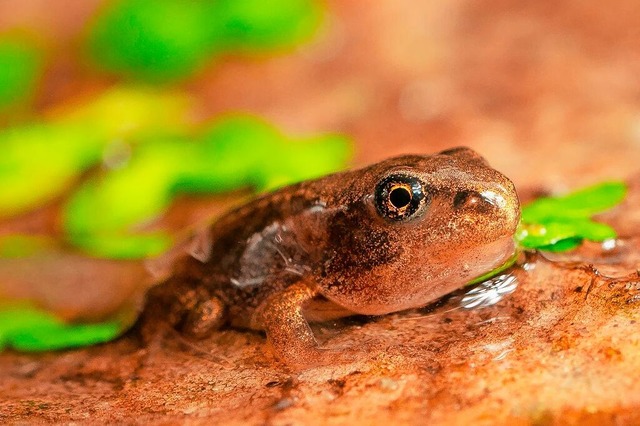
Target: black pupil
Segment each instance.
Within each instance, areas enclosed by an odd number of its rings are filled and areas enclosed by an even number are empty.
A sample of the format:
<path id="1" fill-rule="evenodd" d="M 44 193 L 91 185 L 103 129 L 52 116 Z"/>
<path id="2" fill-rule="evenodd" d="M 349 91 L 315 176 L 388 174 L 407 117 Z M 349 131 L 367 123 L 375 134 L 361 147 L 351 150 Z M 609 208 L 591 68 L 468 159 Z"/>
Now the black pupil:
<path id="1" fill-rule="evenodd" d="M 389 201 L 395 208 L 400 209 L 408 206 L 411 201 L 411 194 L 407 188 L 401 187 L 396 188 L 392 189 L 389 195 Z"/>

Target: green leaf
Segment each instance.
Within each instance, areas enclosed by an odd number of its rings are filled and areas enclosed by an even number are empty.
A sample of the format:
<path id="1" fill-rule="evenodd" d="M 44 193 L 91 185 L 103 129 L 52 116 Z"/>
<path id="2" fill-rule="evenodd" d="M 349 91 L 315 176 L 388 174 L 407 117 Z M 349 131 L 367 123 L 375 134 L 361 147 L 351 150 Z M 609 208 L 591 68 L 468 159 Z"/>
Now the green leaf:
<path id="1" fill-rule="evenodd" d="M 308 38 L 315 32 L 321 22 L 324 12 L 321 2 L 317 0 L 272 0 L 268 2 L 261 0 L 219 0 L 215 2 L 214 12 L 218 18 L 220 29 L 220 38 L 227 49 L 232 48 L 244 50 L 267 50 L 294 45 Z"/>
<path id="2" fill-rule="evenodd" d="M 141 138 L 171 135 L 183 135 L 190 131 L 189 125 L 190 121 L 189 117 L 192 101 L 188 95 L 176 91 L 162 90 L 141 86 L 116 86 L 83 103 L 67 105 L 57 110 L 54 119 L 55 123 L 60 123 L 82 125 L 91 129 L 92 134 L 99 135 L 112 146 L 114 141 L 129 144 L 134 144 Z"/>
<path id="3" fill-rule="evenodd" d="M 569 238 L 560 240 L 553 244 L 540 246 L 536 247 L 537 250 L 545 251 L 558 252 L 562 252 L 572 250 L 578 247 L 582 244 L 583 240 L 582 238 L 577 238 Z"/>
<path id="4" fill-rule="evenodd" d="M 516 236 L 521 246 L 526 248 L 553 251 L 566 251 L 577 247 L 584 239 L 597 242 L 616 237 L 616 231 L 608 225 L 591 220 L 591 216 L 613 207 L 622 201 L 627 191 L 626 185 L 622 182 L 607 182 L 589 187 L 561 197 L 541 198 L 524 207 L 522 213 L 522 220 Z"/>
<path id="5" fill-rule="evenodd" d="M 150 90 L 127 88 L 118 88 L 109 91 L 92 101 L 62 111 L 50 122 L 27 124 L 0 130 L 0 186 L 2 190 L 0 198 L 0 218 L 17 215 L 53 199 L 70 187 L 85 171 L 99 163 L 111 147 L 120 143 L 127 151 L 128 145 L 121 140 L 134 141 L 141 135 L 185 133 L 185 119 L 188 101 L 182 96 Z M 146 197 L 139 197 L 136 202 L 148 201 Z M 89 213 L 95 217 L 98 209 Z"/>
<path id="6" fill-rule="evenodd" d="M 42 71 L 43 54 L 34 46 L 25 40 L 14 37 L 4 37 L 0 42 L 0 112 L 4 112 L 15 106 L 25 102 L 31 97 L 35 89 Z"/>
<path id="7" fill-rule="evenodd" d="M 195 72 L 223 51 L 240 51 L 248 52 L 270 50 L 293 46 L 307 40 L 317 29 L 324 14 L 324 6 L 319 0 L 272 0 L 268 2 L 261 0 L 121 0 L 113 2 L 106 7 L 89 28 L 86 49 L 92 60 L 103 69 L 143 81 L 162 82 L 181 79 Z"/>
<path id="8" fill-rule="evenodd" d="M 118 259 L 122 260 L 139 259 L 160 255 L 171 247 L 173 243 L 173 239 L 168 235 L 161 232 L 141 234 L 126 234 L 100 235 L 73 235 L 69 236 L 70 242 L 82 248 L 89 255 L 100 258 Z"/>
<path id="9" fill-rule="evenodd" d="M 0 218 L 18 214 L 52 199 L 73 183 L 80 173 L 98 161 L 101 156 L 101 150 L 105 143 L 100 137 L 95 135 L 88 126 L 65 124 L 31 124 L 0 131 L 0 186 L 2 193 L 0 200 Z"/>
<path id="10" fill-rule="evenodd" d="M 85 346 L 109 341 L 119 336 L 124 329 L 118 321 L 113 321 L 91 324 L 68 324 L 50 313 L 25 303 L 21 304 L 0 304 L 0 350 L 8 347 L 27 352 L 54 350 Z"/>
<path id="11" fill-rule="evenodd" d="M 569 221 L 564 219 L 556 222 L 550 221 L 538 224 L 530 224 L 522 226 L 518 233 L 518 238 L 523 246 L 529 248 L 536 248 L 555 244 L 560 241 L 576 237 L 598 242 L 611 238 L 615 238 L 616 234 L 615 230 L 608 225 L 584 219 Z"/>
<path id="12" fill-rule="evenodd" d="M 200 0 L 183 1 L 175 0 L 120 0 L 110 4 L 97 18 L 90 29 L 87 41 L 87 50 L 93 61 L 104 69 L 146 81 L 164 81 L 178 78 L 192 72 L 204 63 L 213 51 L 214 43 L 212 31 L 217 25 L 212 25 L 211 6 L 209 2 Z"/>
<path id="13" fill-rule="evenodd" d="M 600 184 L 594 185 L 572 193 L 565 196 L 544 198 L 536 200 L 523 208 L 522 213 L 522 221 L 526 223 L 539 223 L 550 220 L 561 219 L 588 218 L 596 214 L 612 208 L 621 202 L 626 194 L 627 190 L 626 184 L 622 182 L 606 182 Z"/>

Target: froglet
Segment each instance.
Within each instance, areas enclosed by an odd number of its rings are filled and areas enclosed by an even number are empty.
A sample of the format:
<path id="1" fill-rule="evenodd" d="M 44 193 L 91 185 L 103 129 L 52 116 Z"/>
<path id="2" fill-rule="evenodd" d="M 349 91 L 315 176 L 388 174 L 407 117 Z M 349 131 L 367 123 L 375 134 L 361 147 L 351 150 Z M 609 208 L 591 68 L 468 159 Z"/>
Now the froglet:
<path id="1" fill-rule="evenodd" d="M 224 215 L 205 230 L 191 238 L 189 254 L 177 257 L 166 280 L 149 291 L 141 323 L 167 321 L 178 330 L 195 337 L 203 337 L 223 325 L 264 331 L 277 357 L 290 365 L 305 366 L 333 363 L 349 356 L 350 350 L 318 346 L 309 324 L 355 314 L 380 315 L 423 306 L 500 266 L 512 258 L 516 249 L 514 236 L 520 215 L 520 206 L 514 185 L 509 179 L 489 166 L 481 156 L 468 148 L 454 148 L 431 156 L 412 155 L 396 157 L 361 169 L 339 173 L 289 186 L 258 198 Z"/>

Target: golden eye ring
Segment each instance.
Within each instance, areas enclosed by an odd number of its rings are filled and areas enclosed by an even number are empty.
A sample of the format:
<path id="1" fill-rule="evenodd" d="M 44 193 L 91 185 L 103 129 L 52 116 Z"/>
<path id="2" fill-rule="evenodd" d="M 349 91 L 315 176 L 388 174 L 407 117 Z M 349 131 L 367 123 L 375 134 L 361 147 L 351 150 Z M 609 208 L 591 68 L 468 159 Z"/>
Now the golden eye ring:
<path id="1" fill-rule="evenodd" d="M 424 183 L 418 178 L 408 174 L 393 174 L 382 179 L 376 187 L 375 194 L 375 201 L 377 210 L 384 218 L 396 221 L 404 221 L 416 216 L 419 212 L 423 211 L 424 207 L 427 203 L 427 196 Z"/>
<path id="2" fill-rule="evenodd" d="M 399 184 L 394 184 L 390 187 L 387 201 L 390 209 L 396 208 L 399 212 L 405 210 L 410 206 L 411 202 L 413 196 L 411 187 L 407 184 L 403 183 L 397 183 Z"/>

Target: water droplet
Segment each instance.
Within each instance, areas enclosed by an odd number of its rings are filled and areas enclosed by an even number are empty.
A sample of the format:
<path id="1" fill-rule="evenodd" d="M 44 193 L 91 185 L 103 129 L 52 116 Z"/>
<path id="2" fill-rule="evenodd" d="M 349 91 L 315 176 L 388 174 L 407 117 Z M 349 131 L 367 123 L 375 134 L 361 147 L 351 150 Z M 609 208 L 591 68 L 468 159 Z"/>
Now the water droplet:
<path id="1" fill-rule="evenodd" d="M 606 251 L 610 251 L 616 248 L 617 246 L 617 240 L 614 238 L 610 238 L 612 239 L 607 239 L 605 240 L 601 243 L 602 247 L 602 249 Z"/>
<path id="2" fill-rule="evenodd" d="M 497 303 L 507 295 L 511 293 L 516 289 L 518 284 L 517 279 L 514 275 L 507 274 L 503 274 L 479 284 L 467 292 L 461 301 L 461 306 L 467 309 L 488 307 Z"/>

